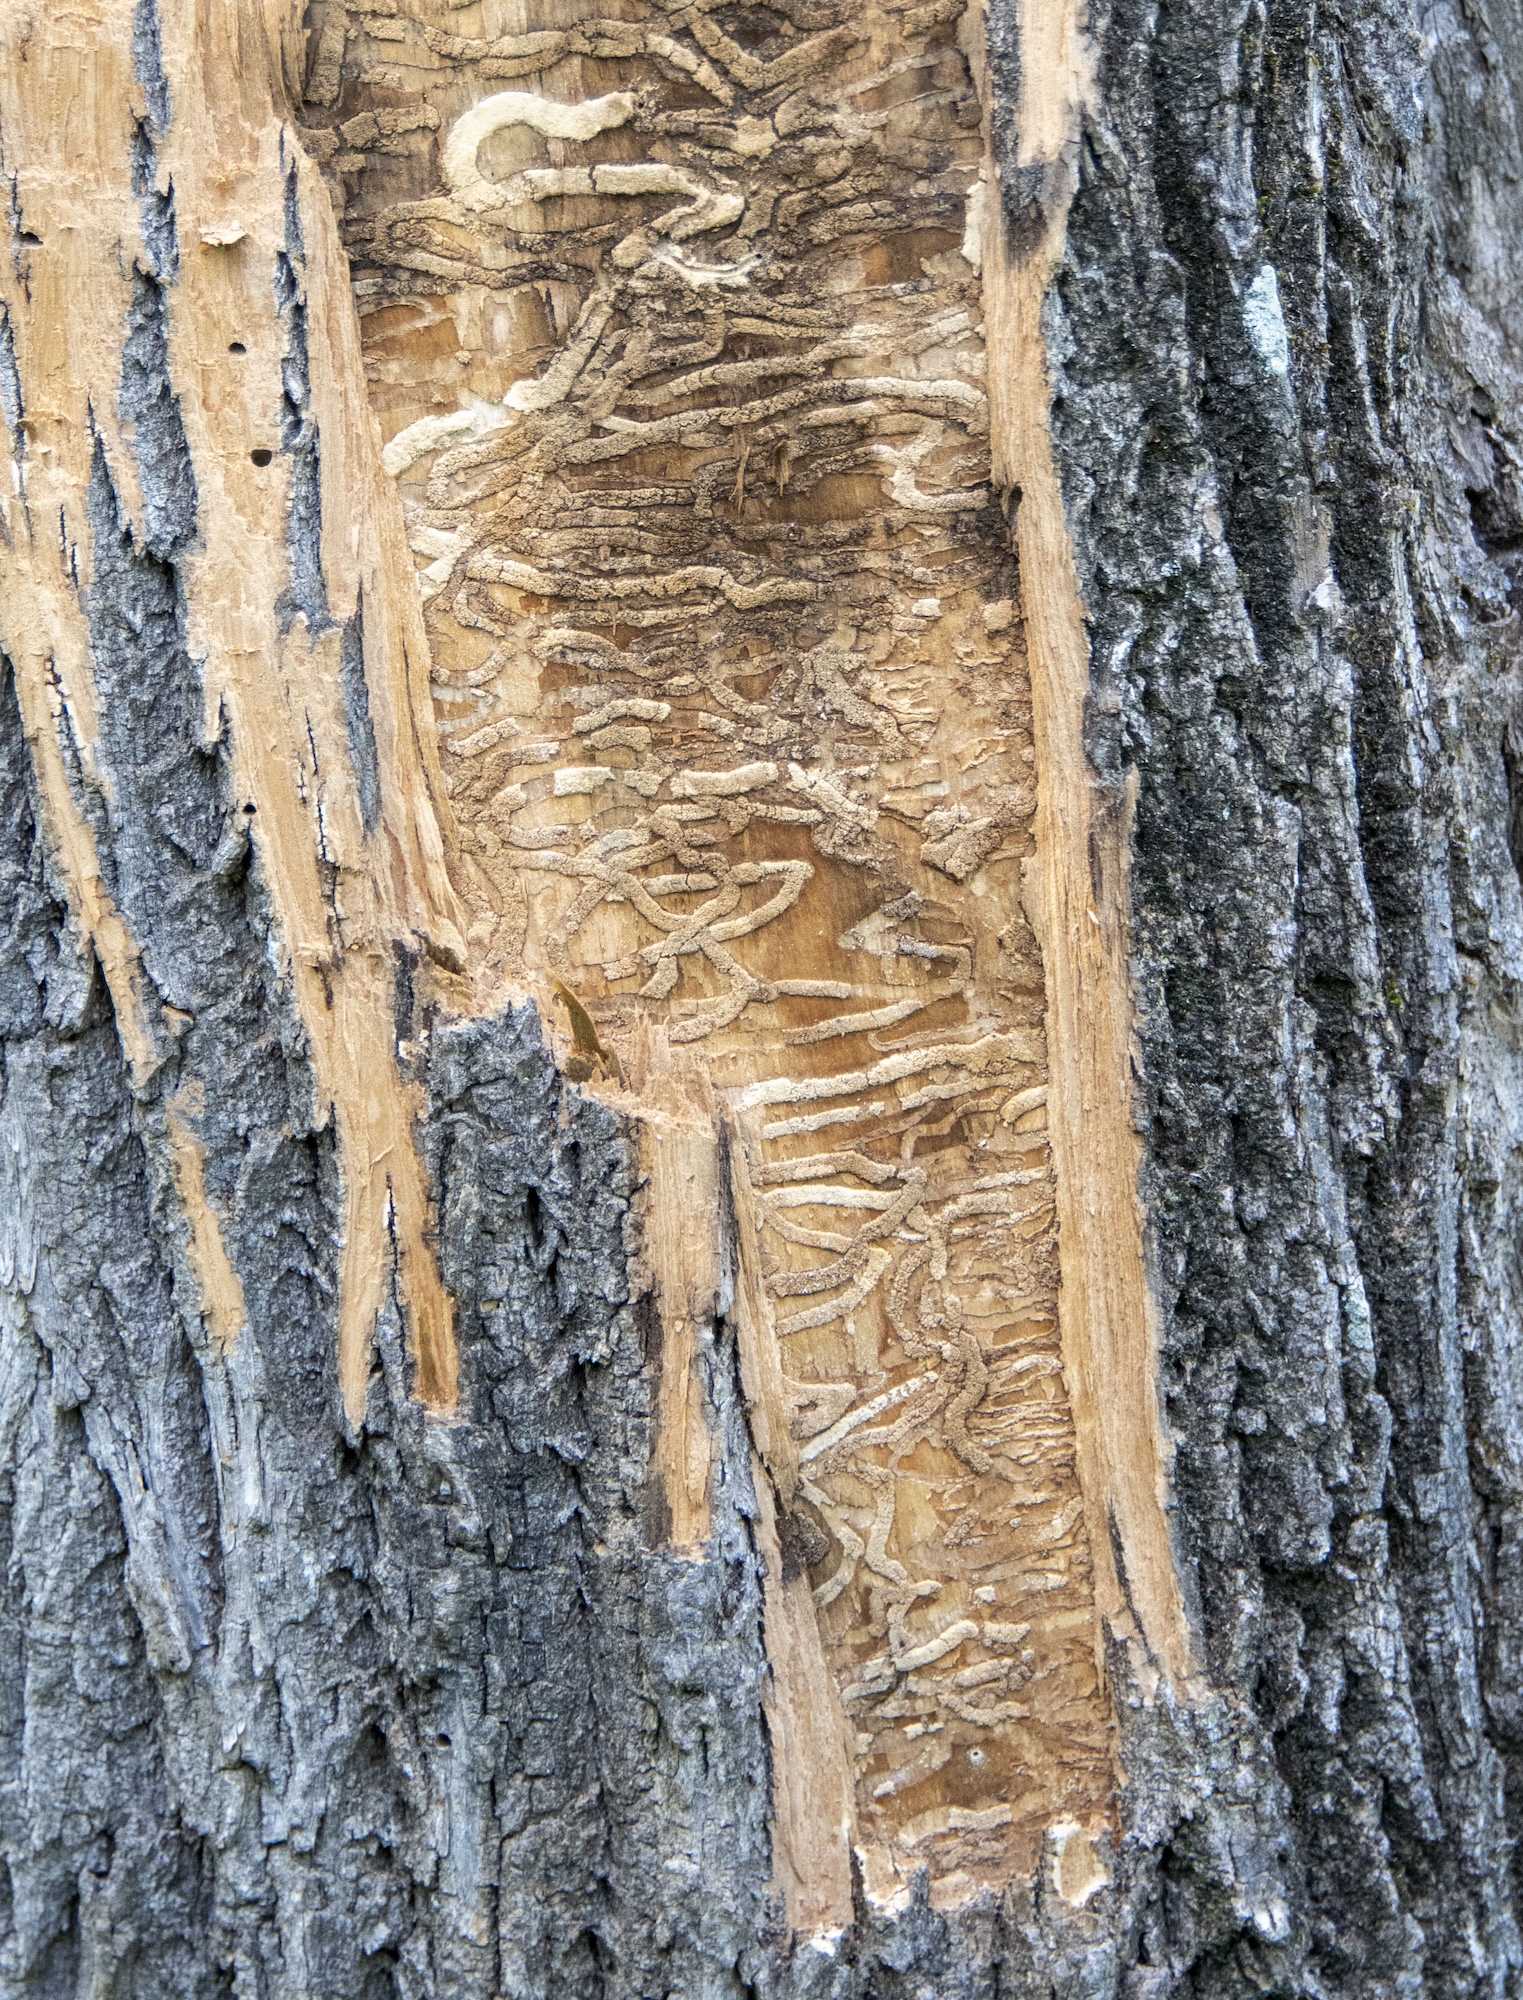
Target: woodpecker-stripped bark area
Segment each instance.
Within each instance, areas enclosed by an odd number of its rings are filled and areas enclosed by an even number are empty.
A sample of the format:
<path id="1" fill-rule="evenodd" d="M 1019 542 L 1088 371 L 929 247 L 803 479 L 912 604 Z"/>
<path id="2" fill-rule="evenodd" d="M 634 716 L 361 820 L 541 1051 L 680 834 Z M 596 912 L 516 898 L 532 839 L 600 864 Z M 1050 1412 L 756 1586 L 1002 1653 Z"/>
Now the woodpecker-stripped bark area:
<path id="1" fill-rule="evenodd" d="M 0 396 L 10 476 L 0 501 L 0 1995 L 346 1997 L 691 1996 L 1509 1994 L 1520 1962 L 1508 1857 L 1516 1788 L 1516 996 L 1523 941 L 1515 803 L 1519 501 L 1509 24 L 1256 8 L 814 0 L 370 0 L 17 0 L 0 26 Z"/>
<path id="2" fill-rule="evenodd" d="M 444 764 L 483 979 L 529 980 L 562 1026 L 570 1064 L 648 1132 L 648 1241 L 664 1336 L 657 1464 L 676 1545 L 703 1541 L 711 1446 L 691 1327 L 714 1321 L 724 1260 L 669 1274 L 666 1249 L 717 1229 L 721 1179 L 744 1277 L 736 1292 L 742 1375 L 767 1488 L 773 1596 L 812 1594 L 817 1617 L 772 1603 L 774 1774 L 812 1766 L 808 1802 L 778 1821 L 781 1862 L 801 1928 L 845 1925 L 854 1850 L 870 1895 L 892 1904 L 924 1864 L 942 1901 L 1030 1873 L 1051 1824 L 1086 1842 L 1109 1831 L 1115 1775 L 1087 1529 L 1098 1526 L 1109 1611 L 1121 1610 L 1106 1519 L 1143 1538 L 1159 1644 L 1177 1670 L 1186 1652 L 1162 1534 L 1152 1356 L 1134 1352 L 1130 1377 L 1075 1324 L 1070 1369 L 1090 1409 L 1125 1404 L 1103 1450 L 1080 1449 L 1063 1378 L 1041 946 L 1045 888 L 1032 835 L 1041 774 L 1016 560 L 992 472 L 983 269 L 990 183 L 978 17 L 939 9 L 632 23 L 537 15 L 525 32 L 472 39 L 405 16 L 355 17 L 346 121 L 306 133 L 338 179 L 371 380 L 425 593 Z M 994 402 L 1013 434 L 1044 428 L 1044 368 L 997 355 Z M 1060 167 L 1075 117 L 1056 50 L 1044 142 Z M 1008 317 L 1045 276 L 1010 270 L 997 229 L 990 275 Z M 1046 732 L 1076 727 L 1082 699 L 1071 684 L 1041 691 Z M 818 1714 L 821 1677 L 795 1648 L 822 1645 L 845 1715 Z M 724 1161 L 667 1183 L 660 1159 L 707 1145 Z M 1051 848 L 1075 841 L 1075 801 L 1049 811 Z M 1139 1260 L 1119 1312 L 1147 1330 Z M 1110 1245 L 1081 1241 L 1105 1283 Z"/>

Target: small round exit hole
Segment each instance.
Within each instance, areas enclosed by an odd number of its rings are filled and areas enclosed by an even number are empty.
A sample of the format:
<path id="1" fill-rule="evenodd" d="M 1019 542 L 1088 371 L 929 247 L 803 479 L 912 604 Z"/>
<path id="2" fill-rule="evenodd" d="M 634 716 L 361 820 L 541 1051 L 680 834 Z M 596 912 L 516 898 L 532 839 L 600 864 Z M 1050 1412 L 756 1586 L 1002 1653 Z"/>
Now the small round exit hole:
<path id="1" fill-rule="evenodd" d="M 257 467 L 268 467 L 272 462 L 274 454 L 270 449 L 261 447 L 251 451 L 250 456 L 252 463 Z"/>

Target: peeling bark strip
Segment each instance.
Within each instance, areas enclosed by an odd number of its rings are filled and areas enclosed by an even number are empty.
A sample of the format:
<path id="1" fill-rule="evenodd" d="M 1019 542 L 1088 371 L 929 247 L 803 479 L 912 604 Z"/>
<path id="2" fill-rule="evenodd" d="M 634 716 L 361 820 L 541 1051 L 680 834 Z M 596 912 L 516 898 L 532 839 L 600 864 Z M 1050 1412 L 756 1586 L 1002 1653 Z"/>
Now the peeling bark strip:
<path id="1" fill-rule="evenodd" d="M 423 702 L 426 644 L 363 399 L 361 363 L 329 204 L 290 129 L 281 123 L 279 12 L 101 0 L 58 17 L 25 9 L 7 27 L 0 134 L 11 197 L 11 251 L 0 278 L 17 388 L 0 570 L 0 641 L 13 666 L 52 841 L 82 938 L 101 961 L 139 1088 L 172 1059 L 182 1108 L 168 1113 L 204 1306 L 221 1339 L 234 1339 L 238 1284 L 204 1193 L 205 1146 L 191 1105 L 214 1057 L 174 976 L 146 959 L 160 916 L 146 841 L 158 833 L 212 878 L 257 868 L 310 1051 L 316 1092 L 337 1133 L 345 1200 L 337 1362 L 351 1422 L 362 1418 L 376 1317 L 394 1274 L 405 1302 L 424 1402 L 447 1409 L 456 1395 L 455 1331 L 428 1234 L 429 1198 L 412 1129 L 421 1104 L 397 1070 L 392 960 L 398 946 L 464 963 L 435 811 L 437 768 Z M 154 766 L 175 728 L 182 757 L 218 773 L 200 825 L 176 824 L 172 798 L 155 795 Z M 357 651 L 365 735 L 356 741 L 355 702 L 340 662 Z"/>
<path id="2" fill-rule="evenodd" d="M 767 10 L 659 9 L 638 23 L 545 6 L 511 33 L 453 33 L 445 10 L 351 18 L 342 111 L 307 137 L 334 170 L 373 386 L 427 604 L 439 725 L 483 981 L 528 978 L 569 1030 L 571 1064 L 634 1117 L 673 1093 L 690 1107 L 677 1124 L 652 1108 L 648 1241 L 664 1330 L 656 1478 L 673 1546 L 696 1545 L 710 1460 L 692 1366 L 696 1290 L 679 1263 L 707 1229 L 703 1123 L 724 1120 L 738 1258 L 741 1355 L 778 1571 L 769 1587 L 781 1870 L 801 1929 L 847 1924 L 846 1828 L 874 1899 L 899 1904 L 922 1864 L 945 1905 L 1033 1871 L 1046 1829 L 1059 1819 L 1096 1839 L 1113 1828 L 1114 1750 L 1093 1607 L 1174 1678 L 1190 1657 L 1163 1516 L 1163 1468 L 1129 1104 L 1124 821 L 1111 832 L 1110 880 L 1088 885 L 1099 826 L 1078 731 L 1086 656 L 1055 476 L 1023 479 L 1020 580 L 991 476 L 981 262 L 998 325 L 999 479 L 1025 473 L 1047 410 L 1038 309 L 1058 249 L 1077 102 L 1064 87 L 1077 30 L 1062 10 L 1033 10 L 1021 170 L 1047 204 L 1035 244 L 1007 254 L 1009 199 L 969 70 L 982 30 L 960 7 L 813 10 L 784 45 Z M 1048 964 L 1022 914 L 1022 878 L 1049 935 Z M 1063 1215 L 1062 1346 L 1054 1212 Z M 1043 993 L 1059 1033 L 1050 1084 Z M 819 1714 L 832 1680 L 847 1730 Z"/>
<path id="3" fill-rule="evenodd" d="M 1097 1600 L 1114 1635 L 1138 1638 L 1144 1660 L 1178 1685 L 1189 1678 L 1192 1651 L 1165 1513 L 1169 1465 L 1158 1398 L 1159 1332 L 1157 1305 L 1147 1269 L 1140 1202 L 1141 1140 L 1132 1118 L 1136 1080 L 1130 925 L 1133 788 L 1100 783 L 1084 742 L 1091 678 L 1086 620 L 1049 430 L 1051 392 L 1042 314 L 1063 257 L 1069 208 L 1077 185 L 1081 121 L 1094 99 L 1093 57 L 1075 0 L 1031 0 L 995 26 L 984 52 L 983 97 L 991 105 L 991 70 L 1014 67 L 1015 116 L 999 123 L 982 236 L 990 353 L 991 438 L 995 481 L 1013 499 L 1031 668 L 1039 785 L 1036 878 L 1026 892 L 1042 939 L 1048 996 L 1049 1107 L 1063 1255 L 1061 1327 L 1072 1392 L 1081 1478 L 1095 1556 Z"/>

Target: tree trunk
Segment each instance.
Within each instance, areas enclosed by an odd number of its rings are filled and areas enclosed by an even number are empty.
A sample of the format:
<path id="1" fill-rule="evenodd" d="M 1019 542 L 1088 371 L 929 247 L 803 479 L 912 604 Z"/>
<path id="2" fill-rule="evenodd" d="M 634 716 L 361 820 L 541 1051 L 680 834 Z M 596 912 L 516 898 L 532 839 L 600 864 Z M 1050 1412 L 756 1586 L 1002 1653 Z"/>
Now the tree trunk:
<path id="1" fill-rule="evenodd" d="M 1514 589 L 1523 579 L 1523 145 L 1513 100 L 1523 16 L 1365 0 L 1093 0 L 621 0 L 596 19 L 564 1 L 11 0 L 0 28 L 7 255 L 0 263 L 0 786 L 0 1995 L 29 2000 L 592 2000 L 1511 1995 L 1523 1990 L 1512 1845 L 1523 1804 L 1523 1215 L 1523 705 Z"/>

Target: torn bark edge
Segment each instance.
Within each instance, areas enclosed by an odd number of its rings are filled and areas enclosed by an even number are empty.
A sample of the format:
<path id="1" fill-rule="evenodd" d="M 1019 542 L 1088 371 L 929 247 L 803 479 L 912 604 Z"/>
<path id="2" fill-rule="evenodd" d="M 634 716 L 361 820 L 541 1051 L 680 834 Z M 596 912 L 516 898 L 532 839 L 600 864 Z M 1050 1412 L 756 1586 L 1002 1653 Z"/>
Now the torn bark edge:
<path id="1" fill-rule="evenodd" d="M 1119 793 L 1094 770 L 1085 750 L 1084 712 L 1091 679 L 1087 625 L 1050 431 L 1051 391 L 1043 326 L 1043 307 L 1064 253 L 1068 212 L 1077 186 L 1082 119 L 1096 88 L 1081 0 L 1016 0 L 1014 51 L 992 49 L 989 21 L 970 22 L 964 44 L 983 97 L 991 199 L 983 204 L 982 253 L 994 483 L 1012 508 L 1031 675 L 1038 788 L 1035 866 L 1027 873 L 1026 909 L 1043 949 L 1049 1065 L 1049 1126 L 1057 1189 L 1060 1260 L 1059 1325 L 1093 1560 L 1096 1606 L 1115 1637 L 1124 1642 L 1140 1687 L 1186 1692 L 1196 1669 L 1169 1523 L 1170 1453 L 1159 1396 L 1160 1311 L 1149 1265 L 1140 1184 L 1142 1145 L 1133 1117 L 1136 1035 L 1130 960 L 1130 866 L 1135 773 Z M 1014 146 L 1003 159 L 992 142 L 990 74 L 998 60 L 1014 79 Z"/>
<path id="2" fill-rule="evenodd" d="M 763 1611 L 769 1678 L 764 1711 L 771 1745 L 774 1885 L 782 1897 L 789 1927 L 797 1939 L 829 1939 L 848 1930 L 855 1921 L 852 1857 L 856 1844 L 855 1780 L 848 1724 L 825 1654 L 807 1571 L 786 1575 L 778 1519 L 793 1501 L 798 1479 L 778 1352 L 756 1256 L 755 1200 L 740 1133 L 728 1119 L 723 1131 L 722 1164 L 727 1163 L 725 1191 L 733 1208 L 734 1308 L 741 1377 L 753 1443 L 753 1478 L 758 1504 L 757 1545 L 765 1567 Z"/>

